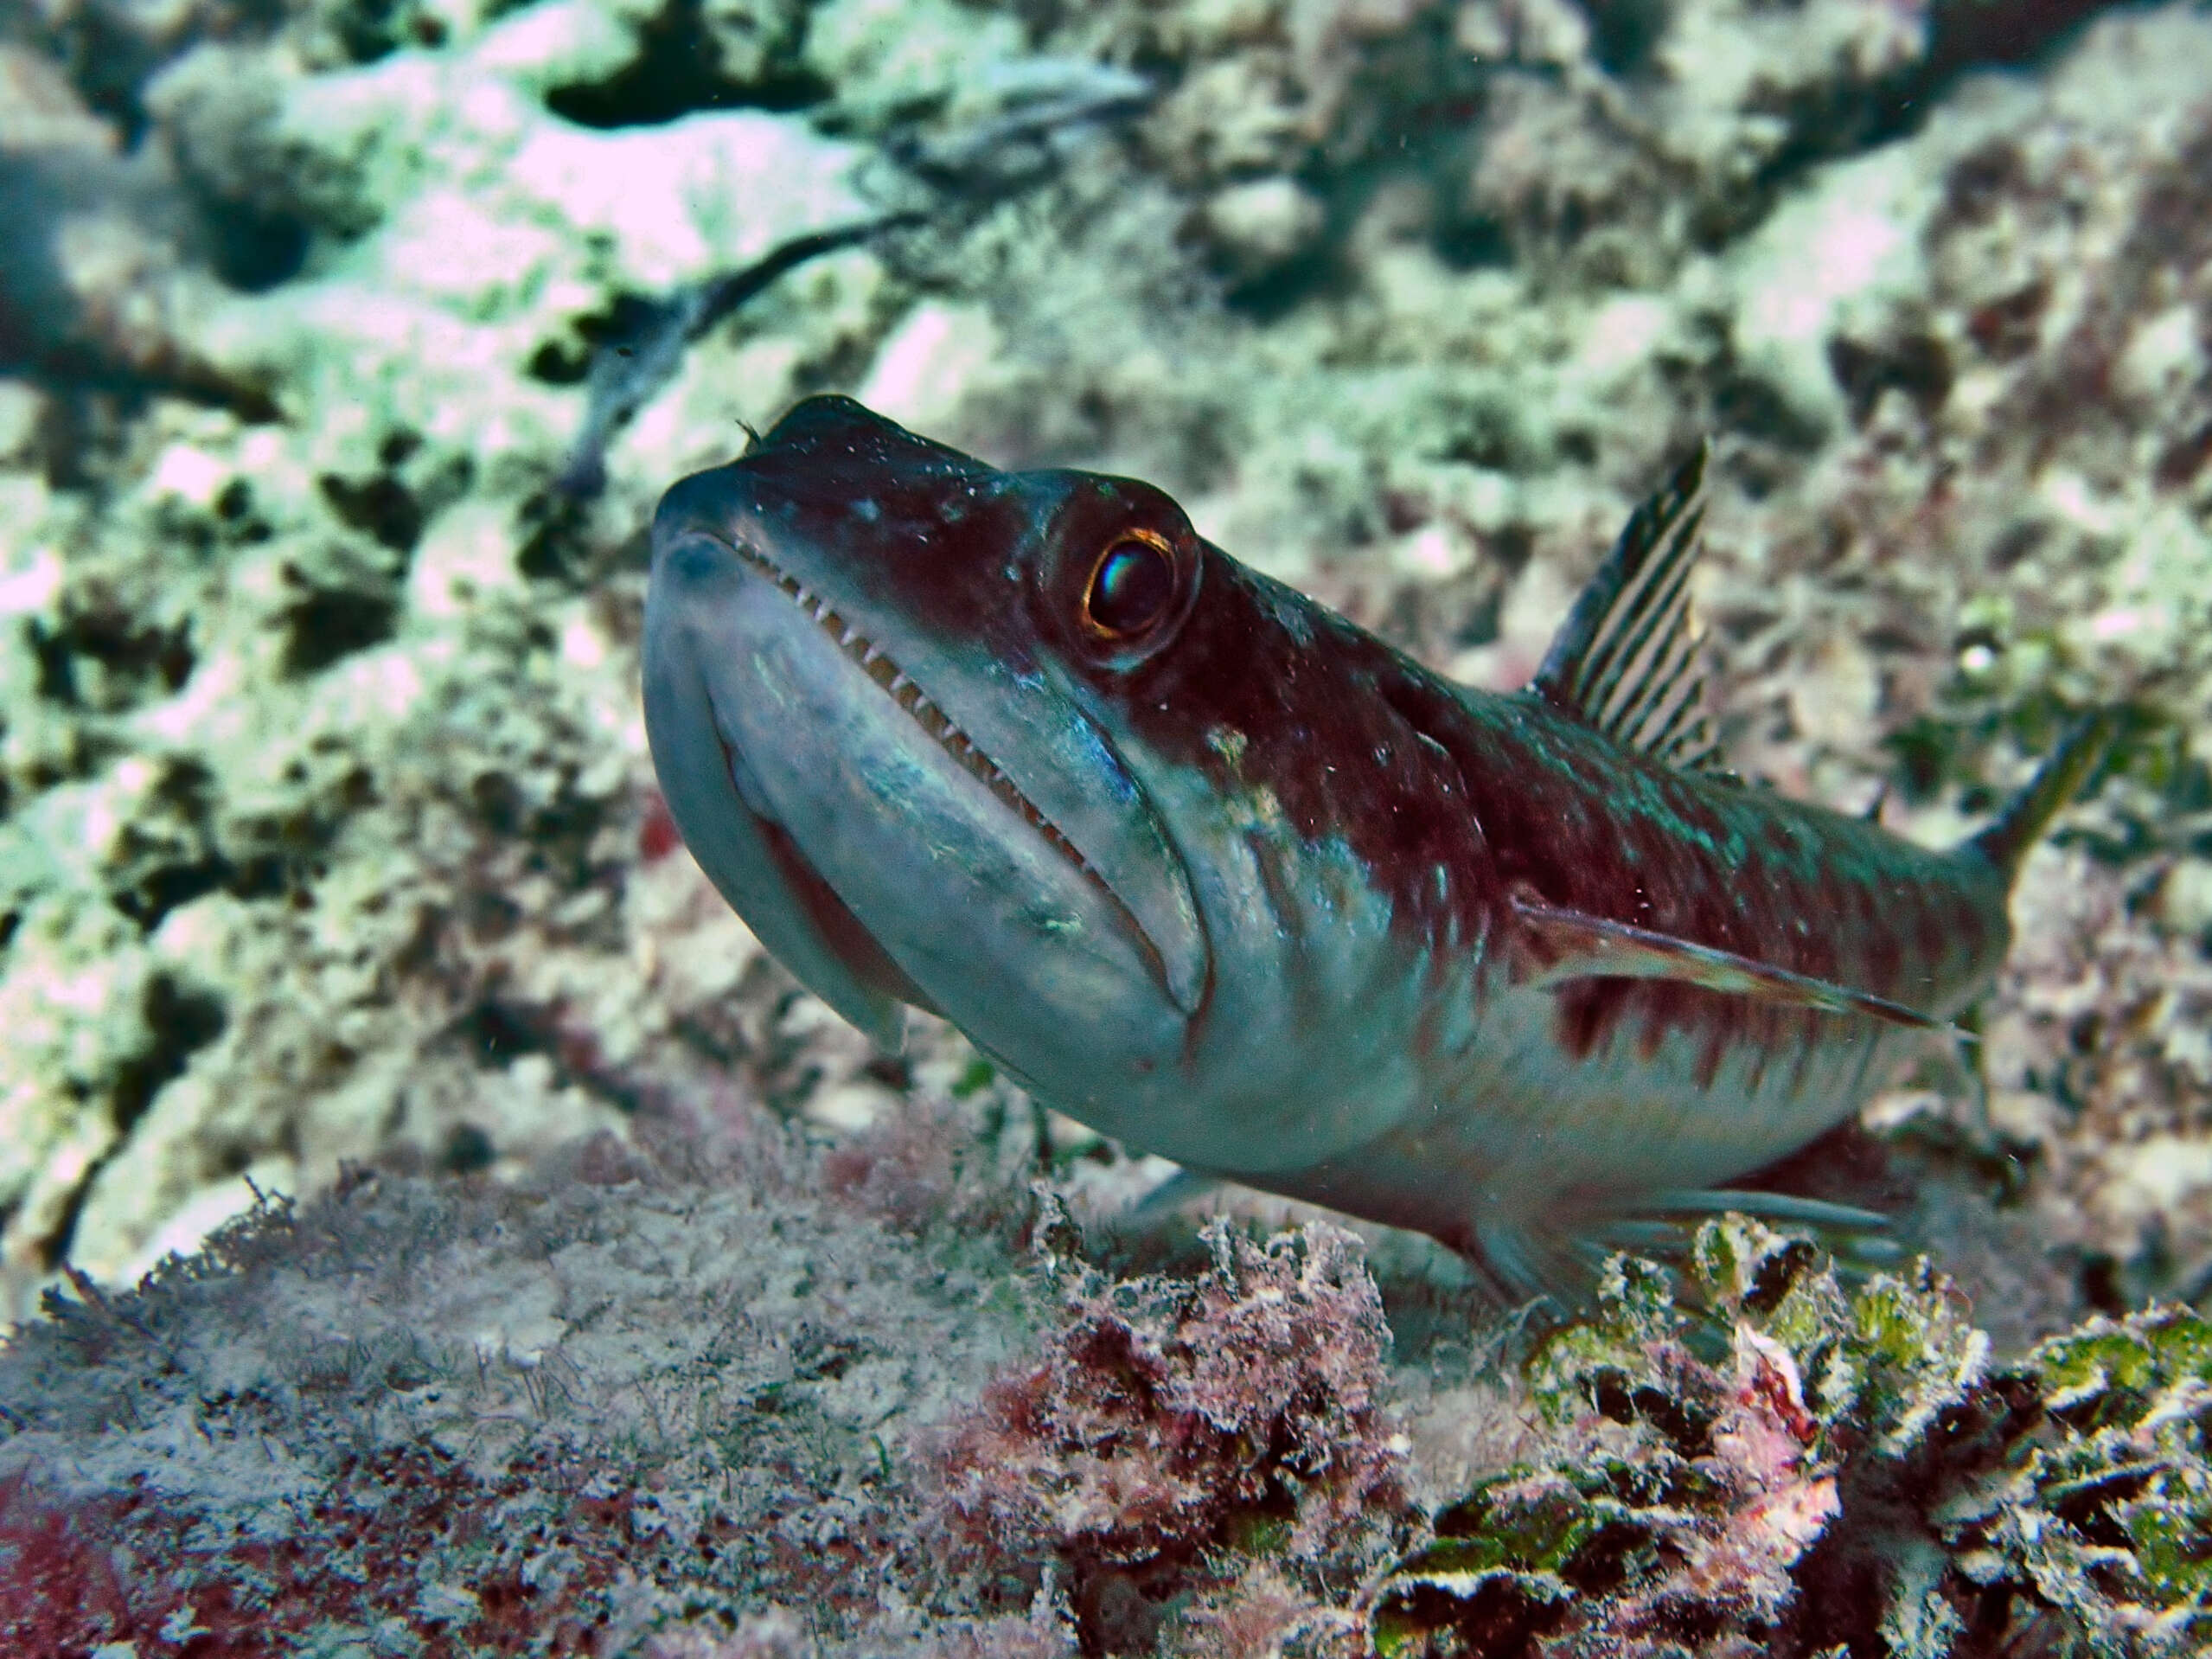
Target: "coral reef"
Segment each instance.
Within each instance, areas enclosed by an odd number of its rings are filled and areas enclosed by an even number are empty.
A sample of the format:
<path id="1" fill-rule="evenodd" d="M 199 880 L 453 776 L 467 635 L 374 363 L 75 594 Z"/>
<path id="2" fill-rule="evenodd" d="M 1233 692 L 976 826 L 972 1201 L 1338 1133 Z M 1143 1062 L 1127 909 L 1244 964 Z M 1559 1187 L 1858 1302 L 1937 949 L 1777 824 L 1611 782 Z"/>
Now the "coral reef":
<path id="1" fill-rule="evenodd" d="M 2212 1614 L 2202 1540 L 2212 1519 L 2212 1325 L 2177 1307 L 2087 1323 L 2000 1367 L 1955 1288 L 1929 1269 L 1843 1281 L 1813 1246 L 1734 1217 L 1704 1226 L 1684 1269 L 1685 1308 L 1663 1267 L 1616 1257 L 1595 1316 L 1543 1334 L 1518 1368 L 1443 1344 L 1392 1356 L 1382 1292 L 1351 1236 L 1323 1222 L 1263 1240 L 1217 1221 L 1194 1272 L 1118 1275 L 1096 1266 L 1048 1186 L 1020 1217 L 975 1220 L 976 1174 L 917 1176 L 905 1149 L 879 1142 L 885 1182 L 838 1183 L 786 1128 L 764 1114 L 637 1152 L 603 1136 L 519 1186 L 356 1171 L 341 1193 L 304 1209 L 269 1201 L 127 1293 L 77 1278 L 0 1357 L 0 1638 L 15 1652 L 247 1655 L 334 1651 L 714 1656 L 2182 1654 L 2199 1649 Z M 1470 1468 L 1407 1422 L 1441 1377 L 1454 1405 L 1518 1425 Z"/>
<path id="2" fill-rule="evenodd" d="M 866 1626 L 914 1572 L 915 1541 L 898 1524 L 913 1498 L 907 1438 L 980 1392 L 1039 1319 L 1001 1233 L 944 1228 L 924 1245 L 884 1227 L 858 1207 L 815 1198 L 820 1174 L 771 1120 L 734 1143 L 706 1133 L 658 1158 L 600 1137 L 516 1188 L 358 1171 L 341 1193 L 302 1212 L 273 1201 L 219 1230 L 207 1252 L 118 1294 L 80 1278 L 0 1356 L 8 1440 L 0 1455 L 0 1643 L 11 1652 L 71 1653 L 134 1640 L 141 1654 L 329 1651 L 348 1640 L 398 1651 L 650 1651 L 690 1630 L 738 1633 L 783 1606 L 805 1609 L 816 1632 Z"/>
<path id="3" fill-rule="evenodd" d="M 650 138 L 570 127 L 537 106 L 544 87 L 637 43 L 611 13 L 535 8 L 450 59 L 418 52 L 285 82 L 278 49 L 203 46 L 172 65 L 145 98 L 182 171 L 214 190 L 284 189 L 329 245 L 311 273 L 259 295 L 216 291 L 192 319 L 195 348 L 296 414 L 273 425 L 171 401 L 157 403 L 114 461 L 139 482 L 113 509 L 35 467 L 10 476 L 10 650 L 5 868 L 13 945 L 3 994 L 19 1012 L 6 1058 L 5 1260 L 18 1297 L 62 1255 L 125 1279 L 246 1202 L 241 1171 L 281 1190 L 330 1180 L 340 1160 L 406 1141 L 463 1164 L 617 1123 L 633 1101 L 608 1075 L 643 1034 L 602 988 L 649 932 L 661 941 L 645 978 L 704 971 L 710 1001 L 745 973 L 754 949 L 681 877 L 655 900 L 629 649 L 635 600 L 534 581 L 516 522 L 526 496 L 575 426 L 578 394 L 529 372 L 612 291 L 660 291 L 864 214 L 843 182 L 853 152 L 783 119 L 748 111 L 692 118 Z M 694 916 L 701 949 L 685 958 L 683 928 L 608 922 L 631 901 Z M 29 395 L 32 428 L 56 431 L 74 388 Z M 653 997 L 652 1024 L 695 1002 Z"/>
<path id="4" fill-rule="evenodd" d="M 2202 7 L 1889 0 L 42 0 L 0 18 L 0 1575 L 34 1644 L 211 1652 L 553 1649 L 694 1654 L 1101 1654 L 1131 1630 L 1187 1652 L 1630 1650 L 2160 1653 L 2204 1639 L 2202 1304 L 2212 1281 L 2212 111 Z M 1099 466 L 1170 487 L 1210 536 L 1459 676 L 1519 680 L 1624 512 L 1699 433 L 1716 439 L 1702 589 L 1735 765 L 1931 842 L 1957 836 L 2023 776 L 2074 708 L 2128 702 L 2141 719 L 2114 775 L 2028 868 L 2010 965 L 1965 1056 L 1931 1058 L 1787 1179 L 1828 1197 L 1885 1199 L 1978 1310 L 1986 1348 L 1940 1274 L 1851 1281 L 1755 1231 L 1709 1233 L 1680 1309 L 1628 1265 L 1597 1322 L 1539 1342 L 1533 1371 L 1417 1244 L 1371 1232 L 1371 1285 L 1333 1235 L 1180 1255 L 1189 1224 L 1109 1219 L 1165 1170 L 1043 1112 L 933 1021 L 883 1056 L 790 985 L 683 856 L 651 786 L 635 699 L 643 525 L 659 491 L 807 392 L 834 388 L 1003 463 Z M 1104 1246 L 1034 1278 L 1016 1246 L 1041 1175 Z"/>
<path id="5" fill-rule="evenodd" d="M 1154 1647 L 1169 1599 L 1228 1589 L 1251 1556 L 1275 1558 L 1268 1588 L 1279 1633 L 1323 1611 L 1359 1582 L 1409 1515 L 1401 1478 L 1403 1445 L 1383 1419 L 1388 1334 L 1378 1295 L 1348 1235 L 1322 1224 L 1257 1246 L 1218 1220 L 1205 1233 L 1214 1259 L 1197 1280 L 1151 1278 L 1109 1283 L 1085 1269 L 1063 1291 L 1062 1323 L 1040 1367 L 997 1383 L 948 1432 L 938 1455 L 939 1524 L 950 1556 L 980 1575 L 1033 1595 L 1039 1566 L 1058 1564 L 1088 1642 L 1116 1652 Z M 1187 1615 L 1199 1643 L 1218 1626 L 1261 1615 L 1218 1604 Z"/>
<path id="6" fill-rule="evenodd" d="M 924 1026 L 908 1063 L 884 1063 L 792 991 L 668 843 L 633 713 L 637 529 L 657 490 L 805 390 L 838 386 L 1006 462 L 1075 461 L 1158 477 L 1213 535 L 1455 671 L 1493 684 L 1525 672 L 1568 592 L 1627 506 L 1697 429 L 1720 435 L 1709 591 L 1737 764 L 1846 807 L 1891 784 L 1900 826 L 1940 836 L 2017 777 L 2067 704 L 2138 696 L 2172 714 L 2023 904 L 2023 945 L 1985 1023 L 1986 1094 L 1933 1073 L 1891 1105 L 1947 1259 L 2027 1281 L 2004 1302 L 2043 1310 L 2007 1341 L 2212 1274 L 2212 1180 L 2204 1176 L 2199 745 L 2203 389 L 2193 61 L 2205 26 L 2183 8 L 2100 22 L 2033 79 L 1975 79 L 1952 9 L 1511 4 L 1027 7 L 538 5 L 134 13 L 85 0 L 9 46 L 26 96 L 0 176 L 35 193 L 62 151 L 119 172 L 109 218 L 143 254 L 80 265 L 35 375 L 3 388 L 5 910 L 0 1259 L 18 1313 L 66 1260 L 125 1282 L 267 1188 L 310 1191 L 381 1148 L 495 1166 L 738 1077 L 784 1106 L 849 1124 L 972 1065 L 963 1044 Z M 611 404 L 592 357 L 732 280 L 745 304 L 657 344 Z M 2048 1259 L 2022 1269 L 1980 1173 L 1997 1166 Z M 604 495 L 581 504 L 559 484 L 607 436 Z M 135 42 L 95 72 L 80 43 L 106 29 Z M 904 229 L 832 248 L 890 212 Z"/>
<path id="7" fill-rule="evenodd" d="M 2212 1585 L 2200 1547 L 2212 1517 L 2206 1410 L 2212 1387 L 2212 1325 L 2177 1307 L 2090 1322 L 1998 1369 L 1956 1289 L 1927 1267 L 1845 1288 L 1812 1246 L 1734 1218 L 1701 1229 L 1687 1280 L 1702 1304 L 1696 1323 L 1674 1304 L 1667 1278 L 1650 1264 L 1616 1258 L 1596 1320 L 1550 1337 L 1527 1367 L 1532 1401 L 1561 1432 L 1539 1458 L 1504 1470 L 1435 1517 L 1435 1541 L 1400 1564 L 1383 1585 L 1375 1623 L 1383 1654 L 1707 1655 L 1882 1653 L 1924 1658 L 2024 1651 L 2150 1655 L 2196 1652 L 2212 1630 Z"/>

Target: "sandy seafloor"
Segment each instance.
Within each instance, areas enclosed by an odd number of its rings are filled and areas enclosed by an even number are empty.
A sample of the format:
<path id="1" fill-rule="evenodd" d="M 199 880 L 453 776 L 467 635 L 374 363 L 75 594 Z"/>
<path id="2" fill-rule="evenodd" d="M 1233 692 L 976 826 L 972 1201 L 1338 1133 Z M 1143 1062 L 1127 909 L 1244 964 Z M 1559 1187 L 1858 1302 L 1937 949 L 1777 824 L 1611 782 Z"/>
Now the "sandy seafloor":
<path id="1" fill-rule="evenodd" d="M 2007 1356 L 2083 1318 L 2212 1292 L 2212 22 L 2203 6 L 1756 0 L 11 0 L 0 22 L 0 1319 L 132 1283 L 272 1193 L 324 1218 L 311 1269 L 240 1246 L 246 1277 L 178 1311 L 202 1404 L 283 1375 L 294 1406 L 258 1476 L 197 1421 L 84 1409 L 19 1339 L 0 1460 L 200 1524 L 329 1483 L 332 1441 L 512 1482 L 546 1442 L 695 1507 L 707 1479 L 654 1404 L 655 1364 L 729 1401 L 714 1480 L 771 1467 L 809 1492 L 732 1526 L 790 1528 L 782 1555 L 684 1604 L 685 1566 L 630 1553 L 623 1640 L 672 1652 L 803 1653 L 817 1637 L 905 1652 L 1292 1651 L 1321 1625 L 1201 1626 L 1100 1611 L 1048 1572 L 1021 1612 L 907 1561 L 905 1467 L 1000 1368 L 1032 1361 L 1055 1317 L 1030 1255 L 1032 1176 L 1058 1183 L 1107 1269 L 1199 1263 L 1190 1214 L 1128 1224 L 1118 1208 L 1167 1171 L 1032 1111 L 950 1032 L 917 1015 L 907 1057 L 880 1057 L 769 961 L 674 842 L 654 789 L 636 695 L 645 524 L 660 492 L 811 391 L 836 390 L 1001 464 L 1091 466 L 1162 484 L 1216 542 L 1479 686 L 1518 683 L 1628 509 L 1702 433 L 1716 445 L 1699 608 L 1710 624 L 1727 752 L 1739 770 L 1933 842 L 1957 836 L 2026 776 L 2071 708 L 2129 702 L 2142 716 L 2115 773 L 2028 862 L 1978 1054 L 1933 1057 L 1869 1109 L 1882 1186 Z M 1366 1233 L 1397 1342 L 1378 1395 L 1415 1511 L 1510 1455 L 1491 1320 L 1419 1241 Z M 483 1586 L 456 1567 L 378 1613 L 240 1632 L 122 1590 L 113 1640 L 157 1652 L 498 1650 Z M 611 436 L 596 495 L 558 489 L 586 434 L 594 347 L 649 336 L 651 311 L 812 235 L 898 215 L 901 226 L 798 264 L 693 340 Z M 380 1355 L 401 1338 L 497 1372 L 502 1451 L 392 1406 L 307 1412 L 317 1344 Z M 805 1394 L 817 1428 L 751 1428 L 762 1390 Z M 522 1600 L 514 1642 L 555 1642 Z"/>

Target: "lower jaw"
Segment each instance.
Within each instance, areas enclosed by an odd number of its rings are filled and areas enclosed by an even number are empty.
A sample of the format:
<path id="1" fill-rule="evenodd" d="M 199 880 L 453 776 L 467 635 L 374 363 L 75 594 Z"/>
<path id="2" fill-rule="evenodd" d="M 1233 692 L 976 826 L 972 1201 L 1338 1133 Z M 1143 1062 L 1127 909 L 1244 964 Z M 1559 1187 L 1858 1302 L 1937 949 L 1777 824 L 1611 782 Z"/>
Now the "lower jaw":
<path id="1" fill-rule="evenodd" d="M 763 838 L 789 888 L 840 959 L 864 986 L 933 1014 L 942 1012 L 893 959 L 806 858 L 786 831 L 771 819 L 760 819 Z"/>

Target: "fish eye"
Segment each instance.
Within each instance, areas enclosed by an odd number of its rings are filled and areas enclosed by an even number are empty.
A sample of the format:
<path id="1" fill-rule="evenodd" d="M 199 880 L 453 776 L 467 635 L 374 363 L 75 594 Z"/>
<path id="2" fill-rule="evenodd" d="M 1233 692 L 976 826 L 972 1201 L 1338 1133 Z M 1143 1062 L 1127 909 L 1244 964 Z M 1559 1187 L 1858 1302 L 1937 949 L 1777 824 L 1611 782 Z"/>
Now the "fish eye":
<path id="1" fill-rule="evenodd" d="M 1148 630 L 1168 614 L 1175 591 L 1176 562 L 1166 540 L 1150 530 L 1128 530 L 1108 545 L 1095 564 L 1083 600 L 1083 620 L 1091 631 L 1109 640 L 1127 640 Z"/>

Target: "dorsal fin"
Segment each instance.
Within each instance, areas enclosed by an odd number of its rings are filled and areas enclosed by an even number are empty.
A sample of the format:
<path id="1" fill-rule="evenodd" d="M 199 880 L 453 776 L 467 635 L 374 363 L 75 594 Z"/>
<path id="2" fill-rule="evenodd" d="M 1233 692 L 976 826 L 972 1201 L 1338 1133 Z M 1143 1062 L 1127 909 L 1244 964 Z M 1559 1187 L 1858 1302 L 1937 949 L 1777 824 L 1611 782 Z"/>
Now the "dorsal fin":
<path id="1" fill-rule="evenodd" d="M 1719 770 L 1718 753 L 1704 701 L 1704 677 L 1697 660 L 1703 636 L 1691 629 L 1687 581 L 1699 550 L 1703 477 L 1710 446 L 1703 440 L 1672 477 L 1633 514 L 1606 560 L 1578 597 L 1527 690 L 1623 745 L 1686 769 Z"/>

